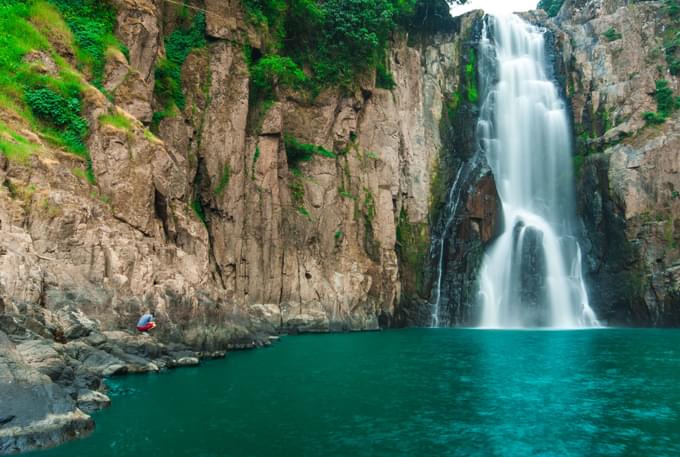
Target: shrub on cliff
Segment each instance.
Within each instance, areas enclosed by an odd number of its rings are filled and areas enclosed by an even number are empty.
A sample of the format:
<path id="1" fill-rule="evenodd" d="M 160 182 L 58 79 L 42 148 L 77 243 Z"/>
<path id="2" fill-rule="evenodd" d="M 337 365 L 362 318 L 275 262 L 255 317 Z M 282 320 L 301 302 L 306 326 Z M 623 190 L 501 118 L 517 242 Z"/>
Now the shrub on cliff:
<path id="1" fill-rule="evenodd" d="M 73 34 L 77 45 L 77 58 L 80 69 L 90 68 L 92 83 L 101 90 L 103 74 L 105 63 L 105 53 L 107 48 L 112 47 L 120 48 L 126 55 L 127 49 L 118 42 L 113 32 L 116 21 L 116 11 L 109 2 L 100 0 L 48 0 L 60 11 Z"/>
<path id="2" fill-rule="evenodd" d="M 644 112 L 643 117 L 647 124 L 662 124 L 680 105 L 680 97 L 675 96 L 672 89 L 668 85 L 668 80 L 657 80 L 654 95 L 657 106 L 657 112 Z"/>
<path id="3" fill-rule="evenodd" d="M 314 94 L 324 87 L 338 85 L 349 88 L 355 85 L 359 75 L 377 67 L 377 83 L 380 87 L 393 88 L 394 82 L 385 63 L 387 42 L 391 33 L 399 27 L 410 29 L 438 28 L 444 24 L 451 25 L 453 20 L 448 12 L 450 3 L 464 3 L 468 0 L 327 0 L 323 1 L 307 0 L 242 0 L 251 21 L 262 29 L 268 37 L 264 46 L 266 54 L 277 54 L 288 57 L 308 72 L 307 88 Z"/>
<path id="4" fill-rule="evenodd" d="M 307 80 L 306 76 L 294 61 L 288 57 L 284 57 L 276 55 L 269 55 L 261 59 L 250 68 L 251 82 L 256 95 L 266 100 L 273 97 L 274 88 L 278 86 L 285 87 L 300 88 Z"/>
<path id="5" fill-rule="evenodd" d="M 206 46 L 205 31 L 205 14 L 201 12 L 195 15 L 192 22 L 179 27 L 164 39 L 166 57 L 158 60 L 155 70 L 155 80 L 154 93 L 163 106 L 162 110 L 154 113 L 153 123 L 156 127 L 159 122 L 173 112 L 175 105 L 183 110 L 185 103 L 181 78 L 181 68 L 189 54 L 195 49 Z"/>
<path id="6" fill-rule="evenodd" d="M 542 9 L 551 17 L 556 16 L 561 8 L 565 0 L 540 0 L 538 4 L 538 8 Z"/>

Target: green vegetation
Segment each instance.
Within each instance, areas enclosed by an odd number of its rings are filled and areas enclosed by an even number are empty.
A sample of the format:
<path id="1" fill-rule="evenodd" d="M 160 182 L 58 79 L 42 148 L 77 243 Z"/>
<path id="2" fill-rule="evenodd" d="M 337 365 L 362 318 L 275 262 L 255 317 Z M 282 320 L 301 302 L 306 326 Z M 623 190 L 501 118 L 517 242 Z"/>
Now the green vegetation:
<path id="1" fill-rule="evenodd" d="M 203 207 L 197 194 L 192 201 L 191 206 L 195 214 L 203 224 L 203 225 L 207 227 L 207 223 L 206 218 Z"/>
<path id="2" fill-rule="evenodd" d="M 303 180 L 301 173 L 293 173 L 293 177 L 289 184 L 289 188 L 291 192 L 291 197 L 293 205 L 300 211 L 300 208 L 304 209 L 303 205 L 304 203 L 304 197 L 305 193 Z M 308 215 L 310 214 L 305 210 L 304 212 Z"/>
<path id="3" fill-rule="evenodd" d="M 80 87 L 76 85 L 66 85 L 64 94 L 50 87 L 39 87 L 25 90 L 25 100 L 34 115 L 56 131 L 65 145 L 73 152 L 86 158 L 90 157 L 84 142 L 89 128 L 87 121 L 81 117 L 81 100 Z"/>
<path id="4" fill-rule="evenodd" d="M 133 123 L 131 119 L 124 115 L 115 113 L 117 114 L 103 115 L 99 117 L 99 121 L 103 124 L 110 125 L 121 130 L 128 131 L 128 132 L 133 130 Z"/>
<path id="5" fill-rule="evenodd" d="M 254 65 L 250 66 L 251 82 L 254 96 L 264 100 L 274 100 L 274 87 L 278 87 L 301 88 L 307 79 L 303 72 L 291 58 L 275 55 L 271 55 L 261 59 Z"/>
<path id="6" fill-rule="evenodd" d="M 461 98 L 460 92 L 456 91 L 445 97 L 446 111 L 450 121 L 454 118 L 460 104 Z"/>
<path id="7" fill-rule="evenodd" d="M 185 15 L 185 22 L 164 39 L 166 53 L 166 57 L 159 60 L 156 64 L 154 94 L 160 102 L 163 108 L 159 111 L 154 113 L 152 125 L 155 130 L 162 119 L 172 116 L 176 112 L 176 108 L 184 109 L 185 105 L 185 99 L 182 87 L 181 74 L 181 68 L 189 54 L 195 49 L 205 47 L 207 43 L 205 37 L 205 13 L 199 12 L 194 16 L 192 21 L 188 22 L 188 15 Z"/>
<path id="8" fill-rule="evenodd" d="M 557 15 L 561 7 L 565 0 L 540 0 L 538 4 L 538 8 L 543 9 L 551 18 Z"/>
<path id="9" fill-rule="evenodd" d="M 468 56 L 468 62 L 465 67 L 465 86 L 466 88 L 468 101 L 471 103 L 476 103 L 479 97 L 477 88 L 476 67 L 476 56 L 474 48 L 470 48 Z"/>
<path id="10" fill-rule="evenodd" d="M 256 174 L 255 170 L 256 164 L 260 156 L 261 152 L 259 146 L 256 146 L 251 166 L 251 179 L 255 180 L 255 174 Z"/>
<path id="11" fill-rule="evenodd" d="M 386 44 L 391 33 L 401 27 L 411 30 L 426 28 L 431 25 L 450 26 L 454 23 L 448 12 L 449 3 L 464 3 L 464 0 L 242 0 L 250 22 L 261 29 L 265 36 L 264 55 L 259 61 L 246 52 L 252 70 L 263 74 L 260 61 L 266 61 L 269 69 L 274 57 L 291 59 L 279 62 L 277 77 L 264 80 L 268 87 L 254 81 L 254 88 L 261 92 L 273 93 L 276 86 L 294 82 L 293 88 L 307 90 L 313 97 L 326 87 L 341 86 L 350 89 L 355 88 L 358 76 L 376 68 L 376 83 L 380 88 L 394 88 L 394 81 L 386 66 Z M 301 68 L 308 74 L 304 79 L 298 77 Z"/>
<path id="12" fill-rule="evenodd" d="M 103 92 L 102 81 L 106 53 L 111 47 L 126 51 L 115 39 L 113 33 L 116 13 L 108 1 L 82 0 L 0 0 L 0 109 L 14 112 L 25 121 L 32 130 L 39 132 L 42 138 L 53 145 L 61 147 L 84 158 L 87 165 L 86 177 L 94 184 L 92 165 L 85 143 L 90 127 L 81 114 L 83 96 L 86 86 L 81 76 L 70 67 L 69 63 L 56 52 L 55 47 L 73 54 L 78 68 Z M 10 141 L 5 134 L 3 152 L 11 151 L 15 158 L 27 153 L 26 144 L 15 138 Z M 8 148 L 7 141 L 15 144 Z M 33 51 L 29 59 L 24 58 Z"/>
<path id="13" fill-rule="evenodd" d="M 0 152 L 11 161 L 23 164 L 27 164 L 31 155 L 33 154 L 38 147 L 38 145 L 31 143 L 28 139 L 12 130 L 4 123 L 0 120 Z"/>
<path id="14" fill-rule="evenodd" d="M 410 32 L 426 32 L 449 31 L 456 26 L 456 20 L 451 17 L 450 12 L 450 5 L 455 4 L 465 4 L 466 0 L 443 1 L 439 0 L 416 0 L 413 8 L 406 14 L 401 16 L 398 20 L 399 24 L 405 28 Z"/>
<path id="15" fill-rule="evenodd" d="M 427 257 L 429 242 L 428 227 L 426 223 L 411 223 L 406 210 L 402 207 L 400 212 L 396 230 L 397 248 L 397 252 L 403 266 L 403 277 L 405 289 L 414 292 L 421 291 L 424 285 L 424 265 Z"/>
<path id="16" fill-rule="evenodd" d="M 622 34 L 618 32 L 612 27 L 610 27 L 603 35 L 609 42 L 617 40 L 622 38 Z"/>
<path id="17" fill-rule="evenodd" d="M 386 67 L 383 62 L 379 62 L 376 66 L 376 87 L 391 90 L 396 87 L 396 83 L 394 80 L 393 76 Z"/>
<path id="18" fill-rule="evenodd" d="M 348 191 L 343 187 L 339 187 L 341 188 L 338 188 L 338 192 L 341 197 L 346 198 L 353 200 L 356 200 L 357 197 Z"/>
<path id="19" fill-rule="evenodd" d="M 375 202 L 374 197 L 370 189 L 365 187 L 364 189 L 363 213 L 364 217 L 366 223 L 370 225 L 375 218 L 376 212 Z"/>
<path id="20" fill-rule="evenodd" d="M 108 1 L 96 0 L 49 0 L 61 13 L 72 33 L 77 45 L 76 57 L 78 62 L 78 67 L 82 71 L 88 68 L 91 72 L 92 83 L 101 90 L 103 90 L 102 81 L 105 62 L 105 53 L 110 46 L 119 49 L 126 55 L 128 50 L 118 42 L 113 32 L 116 21 L 116 10 Z"/>
<path id="21" fill-rule="evenodd" d="M 664 10 L 670 19 L 670 24 L 665 28 L 663 38 L 663 44 L 666 60 L 670 73 L 675 76 L 680 75 L 680 15 L 680 5 L 677 0 L 664 0 Z"/>
<path id="22" fill-rule="evenodd" d="M 306 143 L 302 143 L 287 133 L 284 137 L 284 142 L 289 169 L 294 169 L 299 168 L 299 164 L 304 161 L 310 161 L 315 154 L 330 158 L 336 158 L 335 154 L 320 146 Z"/>
<path id="23" fill-rule="evenodd" d="M 657 105 L 657 112 L 647 112 L 643 113 L 643 117 L 648 124 L 652 125 L 656 125 L 664 123 L 668 117 L 680 106 L 680 97 L 676 97 L 673 93 L 672 89 L 668 86 L 668 80 L 657 80 L 654 95 Z"/>
<path id="24" fill-rule="evenodd" d="M 218 184 L 214 191 L 216 195 L 221 195 L 224 190 L 228 184 L 230 180 L 231 174 L 231 168 L 227 163 L 223 168 Z"/>
<path id="25" fill-rule="evenodd" d="M 582 171 L 583 162 L 584 162 L 586 155 L 582 154 L 577 154 L 572 157 L 573 163 L 574 172 L 574 176 L 578 179 L 580 178 Z"/>

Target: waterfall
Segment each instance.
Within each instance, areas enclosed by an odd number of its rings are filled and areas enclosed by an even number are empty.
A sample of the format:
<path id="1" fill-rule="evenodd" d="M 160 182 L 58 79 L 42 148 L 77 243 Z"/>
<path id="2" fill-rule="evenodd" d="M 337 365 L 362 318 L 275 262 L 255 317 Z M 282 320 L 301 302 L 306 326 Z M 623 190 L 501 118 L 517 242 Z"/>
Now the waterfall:
<path id="1" fill-rule="evenodd" d="M 437 253 L 437 279 L 434 290 L 435 296 L 433 305 L 431 326 L 435 328 L 440 326 L 439 318 L 441 299 L 441 290 L 444 268 L 443 264 L 445 255 L 445 247 L 446 249 L 445 236 L 449 231 L 455 219 L 456 210 L 460 199 L 460 189 L 459 182 L 461 174 L 465 167 L 461 166 L 459 169 L 447 196 L 447 204 L 445 210 L 448 215 L 445 222 L 443 231 L 440 237 L 436 239 L 432 247 L 436 247 Z"/>
<path id="2" fill-rule="evenodd" d="M 549 73 L 543 31 L 514 15 L 486 16 L 480 47 L 481 57 L 495 62 L 496 82 L 486 88 L 477 130 L 478 139 L 494 174 L 502 204 L 504 230 L 484 255 L 479 275 L 479 299 L 482 311 L 481 326 L 494 328 L 552 327 L 567 328 L 599 325 L 590 305 L 582 275 L 580 246 L 573 235 L 575 216 L 571 150 L 571 134 L 567 110 Z"/>

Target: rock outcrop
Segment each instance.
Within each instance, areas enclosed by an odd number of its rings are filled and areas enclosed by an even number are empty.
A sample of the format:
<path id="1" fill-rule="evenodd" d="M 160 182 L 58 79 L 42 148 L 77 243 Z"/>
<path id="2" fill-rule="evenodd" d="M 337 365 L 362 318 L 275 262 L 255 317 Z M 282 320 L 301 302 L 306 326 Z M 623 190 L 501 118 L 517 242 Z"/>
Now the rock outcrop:
<path id="1" fill-rule="evenodd" d="M 111 405 L 102 378 L 127 373 L 158 372 L 165 369 L 198 364 L 200 358 L 224 357 L 224 352 L 196 352 L 181 344 L 163 344 L 150 335 L 136 335 L 121 331 L 102 331 L 100 322 L 93 320 L 71 306 L 67 306 L 54 313 L 44 308 L 20 314 L 3 314 L 0 318 L 0 402 L 3 406 L 0 428 L 0 454 L 14 453 L 31 449 L 51 447 L 69 439 L 85 436 L 93 429 L 94 423 L 88 414 Z M 270 344 L 269 340 L 251 341 L 252 346 Z"/>
<path id="2" fill-rule="evenodd" d="M 538 19 L 554 30 L 559 57 L 555 60 L 561 69 L 572 109 L 577 137 L 578 209 L 583 223 L 581 236 L 587 281 L 593 306 L 601 318 L 613 325 L 650 325 L 667 326 L 680 324 L 680 296 L 678 292 L 680 268 L 679 227 L 676 221 L 680 212 L 680 182 L 678 150 L 680 146 L 678 114 L 674 111 L 662 125 L 648 125 L 643 113 L 658 111 L 655 99 L 656 81 L 665 80 L 674 93 L 678 94 L 678 79 L 671 71 L 672 51 L 665 39 L 680 30 L 678 19 L 672 16 L 662 2 L 638 2 L 586 0 L 567 0 L 555 20 Z"/>

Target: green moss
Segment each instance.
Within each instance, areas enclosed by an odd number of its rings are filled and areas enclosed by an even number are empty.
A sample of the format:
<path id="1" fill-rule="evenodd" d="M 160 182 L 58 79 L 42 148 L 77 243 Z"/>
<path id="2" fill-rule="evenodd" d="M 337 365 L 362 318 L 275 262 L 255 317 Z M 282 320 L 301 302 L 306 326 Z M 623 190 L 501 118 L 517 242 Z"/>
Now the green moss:
<path id="1" fill-rule="evenodd" d="M 311 216 L 308 210 L 304 207 L 301 206 L 297 208 L 297 212 L 301 215 L 308 218 L 311 218 Z"/>
<path id="2" fill-rule="evenodd" d="M 144 138 L 152 142 L 160 142 L 161 140 L 157 137 L 147 128 L 145 128 L 143 132 Z"/>
<path id="3" fill-rule="evenodd" d="M 451 121 L 456 115 L 456 113 L 460 105 L 461 97 L 460 92 L 456 91 L 447 96 L 445 99 L 446 107 L 446 113 Z"/>
<path id="4" fill-rule="evenodd" d="M 298 168 L 300 163 L 302 162 L 311 160 L 315 154 L 334 159 L 338 156 L 327 150 L 321 146 L 301 142 L 289 134 L 284 134 L 284 142 L 288 165 L 290 169 Z"/>
<path id="5" fill-rule="evenodd" d="M 376 213 L 375 200 L 373 195 L 370 189 L 364 187 L 364 199 L 362 207 L 364 216 L 366 223 L 371 224 L 375 218 Z"/>
<path id="6" fill-rule="evenodd" d="M 477 88 L 476 65 L 476 55 L 475 50 L 471 48 L 468 55 L 468 62 L 465 67 L 465 77 L 466 83 L 465 85 L 467 93 L 467 98 L 470 103 L 477 103 L 479 96 Z"/>
<path id="7" fill-rule="evenodd" d="M 203 225 L 207 227 L 207 223 L 206 218 L 203 207 L 198 196 L 195 196 L 191 203 L 191 206 L 195 214 L 203 224 Z"/>
<path id="8" fill-rule="evenodd" d="M 582 171 L 583 163 L 585 159 L 585 155 L 581 154 L 577 154 L 572 157 L 573 163 L 574 172 L 574 176 L 578 179 L 580 178 Z"/>
<path id="9" fill-rule="evenodd" d="M 255 150 L 251 166 L 251 177 L 254 181 L 256 173 L 255 170 L 256 164 L 259 158 L 261 153 L 260 149 L 258 144 Z"/>
<path id="10" fill-rule="evenodd" d="M 666 220 L 663 227 L 664 238 L 669 248 L 673 249 L 677 247 L 677 244 L 674 238 L 674 221 L 672 217 Z"/>
<path id="11" fill-rule="evenodd" d="M 399 257 L 405 291 L 408 294 L 423 292 L 424 284 L 424 266 L 427 258 L 429 242 L 428 225 L 423 223 L 418 224 L 410 222 L 407 213 L 403 207 L 400 212 L 396 231 L 397 245 L 397 253 Z"/>
<path id="12" fill-rule="evenodd" d="M 357 199 L 357 197 L 342 187 L 341 186 L 338 190 L 338 192 L 341 197 L 350 199 L 355 200 Z"/>
<path id="13" fill-rule="evenodd" d="M 228 184 L 230 180 L 231 174 L 231 169 L 228 164 L 223 167 L 218 184 L 214 191 L 216 195 L 221 195 L 224 190 Z"/>
<path id="14" fill-rule="evenodd" d="M 289 184 L 289 188 L 291 192 L 291 198 L 294 206 L 299 207 L 303 205 L 305 192 L 304 189 L 304 184 L 301 176 L 295 176 L 294 174 L 293 178 Z"/>

